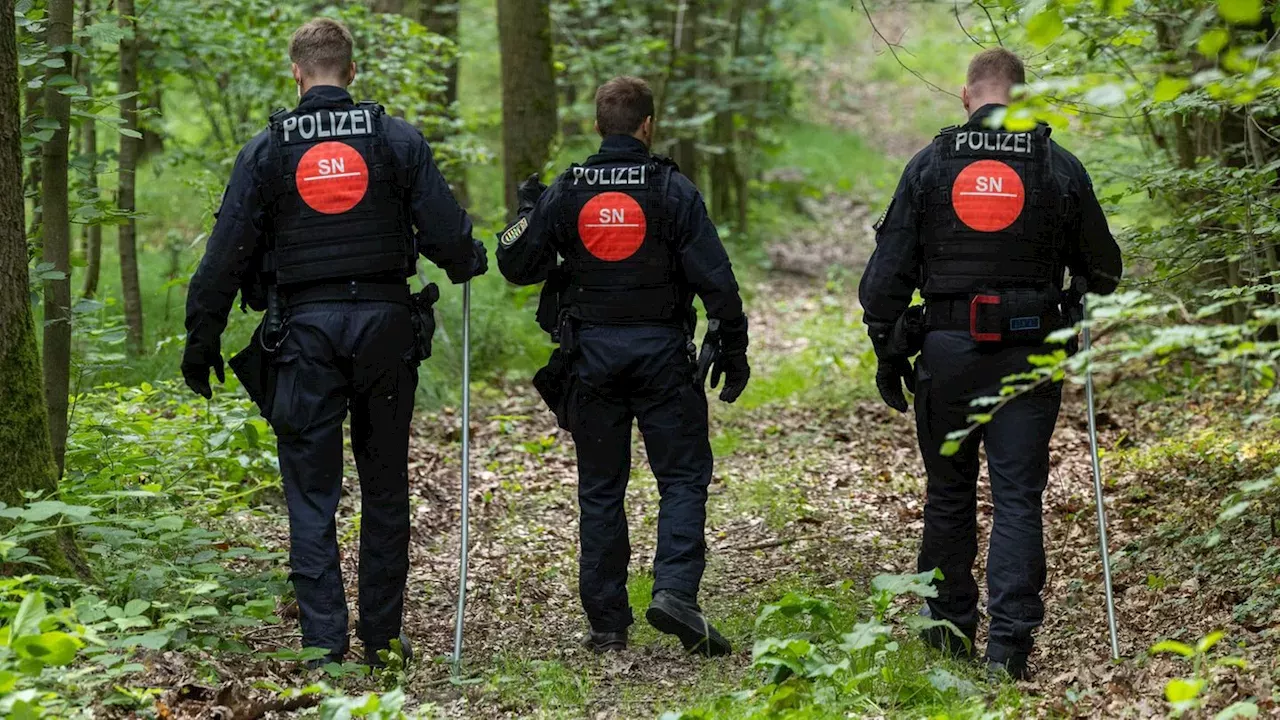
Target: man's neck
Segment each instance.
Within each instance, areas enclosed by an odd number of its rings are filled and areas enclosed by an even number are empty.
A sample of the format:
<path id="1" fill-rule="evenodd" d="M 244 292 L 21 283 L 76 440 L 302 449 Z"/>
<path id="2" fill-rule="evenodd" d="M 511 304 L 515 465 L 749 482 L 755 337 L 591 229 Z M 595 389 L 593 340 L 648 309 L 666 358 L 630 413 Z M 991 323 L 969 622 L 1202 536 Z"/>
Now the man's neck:
<path id="1" fill-rule="evenodd" d="M 301 91 L 303 95 L 312 89 L 319 86 L 329 86 L 347 89 L 347 83 L 335 78 L 330 78 L 326 79 L 318 79 L 311 81 L 304 81 L 301 85 Z"/>
<path id="2" fill-rule="evenodd" d="M 1010 98 L 1006 97 L 992 97 L 988 98 L 972 99 L 970 105 L 969 118 L 984 107 L 991 105 L 996 105 L 1007 106 L 1010 102 Z"/>

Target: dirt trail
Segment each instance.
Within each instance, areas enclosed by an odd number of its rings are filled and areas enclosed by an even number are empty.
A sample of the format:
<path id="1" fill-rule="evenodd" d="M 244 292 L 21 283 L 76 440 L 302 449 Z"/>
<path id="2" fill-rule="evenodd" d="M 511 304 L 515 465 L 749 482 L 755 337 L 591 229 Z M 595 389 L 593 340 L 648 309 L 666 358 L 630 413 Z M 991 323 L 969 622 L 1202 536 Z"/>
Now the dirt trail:
<path id="1" fill-rule="evenodd" d="M 910 416 L 898 415 L 876 402 L 839 409 L 767 406 L 751 413 L 727 413 L 715 407 L 713 433 L 733 433 L 737 447 L 730 456 L 719 458 L 712 493 L 708 538 L 710 562 L 703 593 L 704 605 L 713 619 L 745 603 L 758 605 L 780 597 L 782 585 L 813 589 L 846 580 L 864 583 L 878 572 L 914 572 L 914 551 L 922 525 L 923 477 Z M 676 676 L 706 674 L 706 662 L 687 657 L 667 640 L 641 634 L 637 647 L 622 660 L 598 660 L 576 647 L 584 624 L 576 593 L 576 474 L 571 441 L 531 392 L 517 386 L 502 404 L 478 407 L 474 417 L 473 558 L 466 638 L 470 668 L 480 670 L 519 658 L 561 662 L 593 680 L 587 706 L 596 717 L 633 717 L 651 714 L 664 704 L 663 686 Z M 1087 445 L 1080 399 L 1073 394 L 1063 412 L 1053 446 L 1053 473 L 1046 499 L 1046 544 L 1050 549 L 1049 619 L 1040 637 L 1039 678 L 1027 688 L 1058 695 L 1067 679 L 1089 681 L 1091 672 L 1105 665 L 1105 637 L 1093 525 Z M 457 417 L 447 412 L 421 418 L 413 442 L 414 548 L 407 625 L 427 656 L 448 653 L 456 595 L 458 466 L 455 458 Z M 628 509 L 633 547 L 632 574 L 647 572 L 652 558 L 657 496 L 638 444 Z M 521 714 L 534 709 L 479 688 L 439 690 L 445 669 L 426 667 L 413 682 L 458 716 Z M 786 279 L 789 303 L 759 303 L 750 310 L 760 328 L 786 328 L 824 300 L 820 286 Z M 750 627 L 735 627 L 736 656 L 712 673 L 729 680 L 749 663 Z M 758 343 L 762 353 L 787 352 L 794 339 L 772 334 Z M 979 508 L 985 538 L 992 510 L 985 486 Z M 648 700 L 641 709 L 628 699 L 643 687 Z"/>
<path id="2" fill-rule="evenodd" d="M 778 401 L 749 411 L 711 402 L 713 443 L 718 452 L 708 520 L 709 564 L 702 597 L 703 607 L 735 644 L 735 655 L 717 662 L 693 658 L 640 622 L 633 628 L 633 649 L 619 656 L 598 658 L 577 647 L 585 625 L 577 597 L 576 467 L 571 442 L 529 387 L 517 384 L 499 402 L 478 402 L 473 414 L 472 561 L 466 632 L 467 673 L 477 682 L 454 686 L 445 663 L 432 661 L 450 653 L 457 583 L 459 465 L 457 412 L 449 409 L 421 416 L 414 424 L 411 447 L 412 551 L 405 625 L 422 659 L 409 674 L 406 688 L 417 701 L 435 703 L 446 717 L 586 716 L 597 718 L 652 717 L 691 696 L 731 692 L 748 682 L 754 618 L 760 607 L 790 590 L 814 592 L 847 580 L 862 588 L 875 574 L 914 572 L 924 497 L 924 480 L 911 416 L 896 414 L 878 402 L 833 403 L 828 407 Z M 1043 504 L 1050 579 L 1045 593 L 1047 616 L 1033 660 L 1036 678 L 1021 689 L 1044 700 L 1041 712 L 1081 716 L 1163 716 L 1162 685 L 1186 670 L 1165 658 L 1109 664 L 1084 409 L 1080 389 L 1070 385 L 1052 445 L 1052 475 Z M 1177 591 L 1161 594 L 1151 587 L 1146 568 L 1126 555 L 1151 544 L 1156 528 L 1139 487 L 1151 479 L 1130 475 L 1111 477 L 1109 491 L 1123 655 L 1138 658 L 1160 637 L 1195 639 L 1216 628 L 1229 628 L 1232 640 L 1245 640 L 1254 655 L 1268 652 L 1268 628 L 1241 629 L 1233 620 L 1234 590 L 1173 576 Z M 814 279 L 773 274 L 752 292 L 754 365 L 767 370 L 804 349 L 799 327 L 821 309 L 854 304 L 847 291 L 837 295 Z M 648 574 L 655 542 L 657 492 L 637 442 L 628 505 L 632 544 L 633 606 L 647 603 Z M 1159 424 L 1121 423 L 1127 412 L 1103 413 L 1102 446 L 1160 437 Z M 357 498 L 349 493 L 340 516 L 345 578 L 354 605 L 358 532 L 353 532 Z M 243 667 L 230 660 L 224 676 L 294 683 L 276 663 L 256 661 Z M 283 624 L 247 640 L 265 652 L 296 644 L 296 619 L 286 614 Z M 1220 684 L 1228 697 L 1271 696 L 1267 688 L 1229 676 Z M 993 513 L 983 472 L 978 522 L 984 544 Z M 348 690 L 376 689 L 371 680 L 342 680 Z M 274 530 L 263 538 L 283 547 L 288 538 Z"/>

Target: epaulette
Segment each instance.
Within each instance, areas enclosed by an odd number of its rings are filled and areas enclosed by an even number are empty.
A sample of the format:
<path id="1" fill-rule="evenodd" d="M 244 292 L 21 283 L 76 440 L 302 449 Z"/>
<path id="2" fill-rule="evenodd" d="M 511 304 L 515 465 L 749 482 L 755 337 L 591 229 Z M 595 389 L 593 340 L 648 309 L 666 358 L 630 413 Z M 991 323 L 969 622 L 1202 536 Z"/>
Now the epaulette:
<path id="1" fill-rule="evenodd" d="M 665 166 L 670 167 L 678 173 L 680 170 L 679 165 L 670 157 L 654 154 L 651 156 L 654 163 L 660 166 Z"/>
<path id="2" fill-rule="evenodd" d="M 290 111 L 289 109 L 284 107 L 280 107 L 272 113 L 269 117 L 269 122 L 273 123 L 277 121 L 280 117 L 289 113 Z"/>

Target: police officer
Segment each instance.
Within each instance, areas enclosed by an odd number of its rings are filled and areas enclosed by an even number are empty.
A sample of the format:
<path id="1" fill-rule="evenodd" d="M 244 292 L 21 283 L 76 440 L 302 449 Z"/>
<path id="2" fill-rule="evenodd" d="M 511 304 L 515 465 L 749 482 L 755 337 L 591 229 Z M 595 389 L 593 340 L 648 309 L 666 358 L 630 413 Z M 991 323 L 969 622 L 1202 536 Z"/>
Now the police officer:
<path id="1" fill-rule="evenodd" d="M 487 270 L 484 246 L 472 239 L 472 222 L 455 201 L 420 132 L 373 104 L 355 104 L 345 88 L 355 79 L 352 36 L 344 26 L 330 19 L 316 19 L 298 29 L 289 46 L 300 102 L 293 111 L 274 114 L 268 127 L 240 151 L 204 256 L 190 284 L 186 325 L 189 334 L 181 371 L 192 391 L 210 398 L 209 370 L 224 378 L 220 338 L 237 291 L 245 286 L 245 300 L 255 305 L 252 278 L 264 277 L 271 304 L 254 342 L 272 351 L 269 387 L 254 389 L 278 437 L 279 460 L 290 519 L 291 577 L 298 601 L 303 646 L 327 649 L 326 661 L 341 662 L 348 649 L 348 616 L 335 527 L 343 470 L 343 422 L 348 413 L 362 496 L 358 632 L 371 665 L 401 632 L 404 589 L 409 563 L 408 434 L 423 347 L 414 332 L 415 319 L 406 278 L 413 274 L 419 250 L 459 284 Z"/>
<path id="2" fill-rule="evenodd" d="M 916 422 L 928 483 L 919 571 L 941 570 L 944 577 L 924 613 L 954 623 L 966 637 L 967 644 L 945 631 L 926 632 L 925 640 L 956 655 L 969 655 L 979 622 L 978 589 L 971 569 L 977 553 L 976 498 L 980 442 L 985 444 L 995 510 L 987 564 L 990 625 L 984 659 L 990 671 L 1025 678 L 1035 630 L 1042 623 L 1045 574 L 1041 505 L 1049 471 L 1049 445 L 1059 411 L 1062 386 L 1049 383 L 1014 399 L 949 457 L 940 452 L 949 432 L 967 427 L 973 398 L 999 395 L 1003 377 L 1029 370 L 1028 356 L 1052 350 L 1043 346 L 1050 331 L 1071 325 L 1064 315 L 1073 310 L 1062 292 L 1065 270 L 1094 293 L 1112 293 L 1122 273 L 1121 257 L 1083 165 L 1053 141 L 1046 125 L 1027 132 L 1004 132 L 1000 122 L 1012 88 L 1025 82 L 1023 62 L 1005 49 L 990 49 L 972 59 L 962 97 L 969 122 L 944 131 L 909 163 L 887 212 L 877 225 L 877 246 L 859 286 L 865 321 L 879 359 L 877 384 L 886 403 L 902 413 L 908 409 L 902 386 L 914 382 Z M 924 299 L 921 357 L 913 373 L 911 331 L 921 317 L 908 307 L 917 288 Z"/>
<path id="3" fill-rule="evenodd" d="M 696 599 L 705 565 L 705 509 L 713 462 L 708 433 L 708 405 L 693 353 L 694 295 L 700 297 L 717 332 L 708 334 L 704 368 L 711 370 L 713 388 L 724 375 L 723 401 L 734 403 L 749 381 L 747 322 L 731 264 L 697 189 L 670 161 L 649 153 L 654 131 L 653 92 L 643 80 L 620 76 L 598 89 L 596 129 L 604 139 L 598 153 L 561 175 L 548 190 L 533 177 L 519 187 L 519 218 L 501 235 L 496 258 L 506 279 L 524 285 L 546 281 L 539 321 L 560 341 L 560 348 L 535 384 L 559 361 L 565 378 L 549 380 L 564 391 L 563 398 L 547 399 L 575 440 L 579 466 L 581 523 L 580 594 L 591 628 L 583 644 L 599 653 L 624 649 L 632 619 L 626 587 L 630 549 L 624 503 L 631 462 L 631 427 L 637 419 L 661 493 L 653 596 L 645 618 L 660 631 L 678 636 L 687 650 L 710 656 L 728 654 L 732 646 L 705 620 Z"/>

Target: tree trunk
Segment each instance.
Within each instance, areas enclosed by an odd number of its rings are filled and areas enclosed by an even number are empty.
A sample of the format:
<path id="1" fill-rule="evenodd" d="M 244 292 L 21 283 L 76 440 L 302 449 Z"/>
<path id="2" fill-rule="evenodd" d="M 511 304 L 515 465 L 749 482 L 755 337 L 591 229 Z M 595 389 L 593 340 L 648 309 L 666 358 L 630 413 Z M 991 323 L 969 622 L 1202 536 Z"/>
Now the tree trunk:
<path id="1" fill-rule="evenodd" d="M 44 284 L 43 364 L 44 386 L 53 456 L 60 473 L 66 449 L 68 400 L 71 353 L 70 227 L 68 183 L 68 163 L 70 116 L 70 98 L 46 81 L 44 101 L 46 117 L 59 125 L 52 138 L 44 144 L 42 155 L 43 174 L 41 200 L 43 211 L 43 261 L 62 274 L 61 278 L 46 280 Z M 52 46 L 69 46 L 73 39 L 74 0 L 49 0 L 48 43 Z M 62 68 L 48 68 L 46 80 L 66 71 Z M 67 69 L 71 68 L 71 53 L 61 54 Z"/>
<path id="2" fill-rule="evenodd" d="M 86 265 L 82 295 L 87 298 L 93 298 L 97 294 L 101 271 L 102 225 L 96 222 L 85 224 L 84 233 Z M 98 176 L 98 140 L 95 120 L 88 118 L 82 118 L 80 125 L 83 143 L 83 150 L 87 165 L 86 186 L 90 196 L 96 201 L 100 190 Z M 91 62 L 87 60 L 82 64 L 81 83 L 86 89 L 89 96 L 94 96 L 94 78 Z M 84 0 L 82 13 L 86 23 L 92 11 L 92 0 Z M 86 52 L 88 47 L 86 39 Z"/>
<path id="3" fill-rule="evenodd" d="M 149 119 L 145 122 L 140 122 L 139 129 L 143 135 L 139 159 L 154 157 L 163 153 L 165 145 L 165 136 L 159 128 L 160 120 L 163 116 L 163 89 L 158 86 L 147 95 L 145 106 Z"/>
<path id="4" fill-rule="evenodd" d="M 421 0 L 416 20 L 432 32 L 448 39 L 457 46 L 459 42 L 460 14 L 460 0 Z M 457 106 L 460 57 L 456 56 L 445 70 L 446 78 L 446 87 L 443 102 L 450 116 L 455 119 L 459 111 Z M 466 172 L 455 173 L 450 183 L 456 199 L 464 207 L 470 206 Z M 448 138 L 442 136 L 427 138 L 433 144 L 444 142 Z"/>
<path id="5" fill-rule="evenodd" d="M 457 45 L 459 40 L 460 12 L 460 0 L 421 0 L 417 21 L 434 33 L 447 38 Z M 446 71 L 446 87 L 445 104 L 450 107 L 458 101 L 458 79 L 460 63 L 456 57 Z"/>
<path id="6" fill-rule="evenodd" d="M 735 109 L 741 96 L 740 85 L 734 75 L 734 64 L 740 54 L 745 16 L 746 0 L 729 0 L 732 4 L 729 20 L 732 34 L 725 60 L 721 86 L 728 86 L 730 90 L 730 109 L 718 112 L 714 127 L 716 143 L 723 151 L 712 158 L 711 168 L 712 198 L 713 215 L 717 222 L 723 222 L 736 212 L 736 207 L 732 202 L 732 195 L 739 187 L 736 179 L 739 173 L 738 166 L 740 160 L 738 156 L 739 146 L 735 124 Z M 746 227 L 737 227 L 737 232 L 744 232 Z"/>
<path id="7" fill-rule="evenodd" d="M 27 235 L 32 239 L 39 236 L 42 219 L 41 209 L 39 201 L 42 183 L 42 168 L 40 152 L 33 152 L 30 158 L 23 187 L 24 195 L 33 199 L 33 211 Z M 43 117 L 43 92 L 37 89 L 28 88 L 24 91 L 24 132 L 29 133 L 34 130 L 34 123 Z M 24 72 L 23 81 L 38 78 L 37 65 Z"/>
<path id="8" fill-rule="evenodd" d="M 119 228 L 118 240 L 127 335 L 127 348 L 134 357 L 142 353 L 144 334 L 137 252 L 136 221 L 132 216 L 136 209 L 135 189 L 139 142 L 137 138 L 122 133 L 120 139 L 118 209 L 130 216 Z M 138 45 L 136 35 L 120 40 L 120 69 L 119 92 L 128 96 L 119 102 L 124 131 L 136 134 L 138 129 L 137 102 L 138 79 L 137 71 Z M 135 0 L 120 0 L 118 6 L 122 25 L 136 33 Z"/>
<path id="9" fill-rule="evenodd" d="M 551 146 L 557 131 L 557 96 L 552 59 L 550 0 L 498 0 L 498 8 L 503 96 L 503 137 L 506 201 L 509 219 L 514 219 L 516 211 L 516 185 L 531 174 L 541 172 L 549 159 Z"/>
<path id="10" fill-rule="evenodd" d="M 679 114 L 682 119 L 689 119 L 697 114 L 697 94 L 692 89 L 697 77 L 699 63 L 696 55 L 698 43 L 699 2 L 693 0 L 682 4 L 676 24 L 676 43 L 678 55 L 675 67 L 675 74 L 682 88 Z M 696 130 L 686 129 L 674 148 L 672 156 L 684 175 L 697 184 L 699 169 L 697 165 Z"/>
<path id="11" fill-rule="evenodd" d="M 15 192 L 0 193 L 0 447 L 0 502 L 16 507 L 27 503 L 23 493 L 34 491 L 53 496 L 57 490 L 57 472 L 50 443 L 35 331 L 28 294 L 27 272 L 28 262 L 23 196 Z M 21 187 L 23 166 L 17 80 L 18 76 L 14 0 L 0 0 L 0 186 L 12 188 Z M 67 576 L 89 574 L 68 528 L 59 533 L 33 542 L 28 549 L 43 559 L 52 573 Z M 5 576 L 13 572 L 6 567 Z"/>

